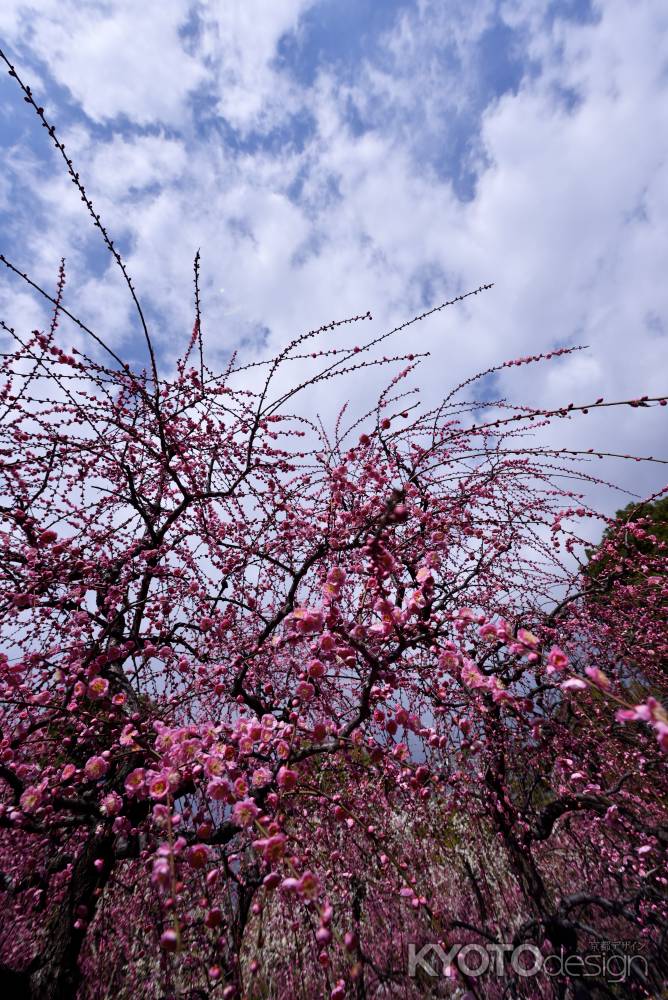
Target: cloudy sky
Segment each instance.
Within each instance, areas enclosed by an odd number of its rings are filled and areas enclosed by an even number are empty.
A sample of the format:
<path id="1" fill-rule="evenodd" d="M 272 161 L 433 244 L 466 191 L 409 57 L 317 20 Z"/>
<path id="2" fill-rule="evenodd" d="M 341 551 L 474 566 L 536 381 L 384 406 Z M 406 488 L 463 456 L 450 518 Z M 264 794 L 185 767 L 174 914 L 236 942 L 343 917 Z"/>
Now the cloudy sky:
<path id="1" fill-rule="evenodd" d="M 205 338 L 212 365 L 238 347 L 249 357 L 268 354 L 303 330 L 343 316 L 372 311 L 368 337 L 466 289 L 494 281 L 494 289 L 410 329 L 392 348 L 432 352 L 418 379 L 426 403 L 433 403 L 461 379 L 506 359 L 579 343 L 590 347 L 553 365 L 521 369 L 485 385 L 493 395 L 542 406 L 668 393 L 668 4 L 660 0 L 200 0 L 1 0 L 1 44 L 58 128 L 111 234 L 123 252 L 148 315 L 165 371 L 193 329 L 192 259 L 201 248 Z M 60 256 L 68 257 L 67 305 L 129 359 L 142 364 L 142 349 L 129 297 L 43 130 L 10 77 L 0 77 L 0 251 L 53 290 Z M 665 457 L 667 409 L 622 409 L 559 424 L 552 443 Z M 6 272 L 0 275 L 0 316 L 19 330 L 45 324 L 45 314 L 35 296 Z M 641 494 L 664 485 L 667 466 L 607 463 L 605 474 Z M 346 392 L 367 394 L 364 380 L 349 383 Z M 342 386 L 320 404 L 332 410 Z M 609 495 L 609 509 L 627 501 Z"/>

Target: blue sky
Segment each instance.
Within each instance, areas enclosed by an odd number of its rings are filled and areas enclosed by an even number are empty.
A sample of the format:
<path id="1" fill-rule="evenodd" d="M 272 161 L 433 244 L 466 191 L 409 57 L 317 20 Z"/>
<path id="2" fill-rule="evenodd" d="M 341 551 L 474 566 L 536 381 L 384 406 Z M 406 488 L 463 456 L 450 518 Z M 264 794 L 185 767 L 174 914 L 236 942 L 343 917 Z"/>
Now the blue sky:
<path id="1" fill-rule="evenodd" d="M 516 371 L 495 381 L 494 391 L 541 406 L 667 391 L 668 237 L 668 10 L 662 0 L 556 0 L 225 0 L 104 0 L 2 0 L 0 39 L 61 133 L 140 290 L 166 369 L 192 328 L 192 257 L 200 247 L 208 356 L 214 365 L 240 344 L 247 353 L 277 349 L 296 333 L 337 317 L 373 311 L 374 333 L 462 290 L 494 280 L 493 292 L 420 327 L 409 347 L 433 352 L 419 382 L 427 405 L 460 379 L 505 359 L 579 342 L 591 348 L 548 368 Z M 61 255 L 68 259 L 68 305 L 129 358 L 141 362 L 141 346 L 127 295 L 43 132 L 7 75 L 0 76 L 0 251 L 52 289 Z M 628 411 L 558 427 L 559 443 L 656 455 L 665 436 L 665 409 L 651 412 Z M 6 274 L 0 276 L 0 315 L 19 329 L 45 324 L 45 314 L 33 295 Z M 661 468 L 615 466 L 608 474 L 640 492 L 663 485 Z M 334 390 L 318 404 L 332 413 L 341 402 Z M 361 380 L 349 389 L 367 398 L 372 385 Z"/>

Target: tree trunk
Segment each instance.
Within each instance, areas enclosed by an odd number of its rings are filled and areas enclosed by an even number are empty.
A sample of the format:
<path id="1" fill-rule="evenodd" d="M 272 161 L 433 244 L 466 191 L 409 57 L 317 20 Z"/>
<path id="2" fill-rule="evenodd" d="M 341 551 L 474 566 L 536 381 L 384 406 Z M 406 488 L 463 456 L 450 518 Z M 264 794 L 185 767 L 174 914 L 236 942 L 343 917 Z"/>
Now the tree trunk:
<path id="1" fill-rule="evenodd" d="M 88 915 L 87 924 L 92 917 L 97 900 L 95 890 L 104 886 L 111 868 L 113 837 L 107 832 L 90 836 L 75 861 L 65 896 L 49 919 L 45 934 L 45 946 L 25 970 L 17 971 L 0 965 L 0 974 L 4 988 L 3 995 L 16 1000 L 74 1000 L 80 984 L 79 956 L 86 933 L 86 927 L 79 929 L 74 926 L 78 916 L 78 907 L 85 907 Z M 104 870 L 99 873 L 94 863 L 98 857 L 105 861 Z"/>

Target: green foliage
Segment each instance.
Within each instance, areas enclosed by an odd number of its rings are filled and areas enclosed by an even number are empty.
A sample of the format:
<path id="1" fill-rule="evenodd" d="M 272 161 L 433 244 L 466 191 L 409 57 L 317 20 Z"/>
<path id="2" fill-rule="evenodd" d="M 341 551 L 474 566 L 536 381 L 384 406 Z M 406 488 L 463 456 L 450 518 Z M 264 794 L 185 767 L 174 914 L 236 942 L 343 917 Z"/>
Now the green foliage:
<path id="1" fill-rule="evenodd" d="M 607 527 L 597 548 L 587 550 L 588 564 L 583 573 L 593 581 L 601 581 L 613 574 L 622 583 L 633 583 L 642 578 L 642 572 L 635 571 L 633 567 L 644 557 L 657 557 L 668 552 L 668 496 L 649 503 L 631 503 L 617 512 L 613 523 Z"/>

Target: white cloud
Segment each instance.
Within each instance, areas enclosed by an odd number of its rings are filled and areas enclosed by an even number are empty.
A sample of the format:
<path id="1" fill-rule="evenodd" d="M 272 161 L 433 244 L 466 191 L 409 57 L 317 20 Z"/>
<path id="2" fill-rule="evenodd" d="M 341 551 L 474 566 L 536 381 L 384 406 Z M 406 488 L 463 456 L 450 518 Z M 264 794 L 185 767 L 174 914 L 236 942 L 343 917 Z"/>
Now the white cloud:
<path id="1" fill-rule="evenodd" d="M 109 0 L 90 0 L 84 6 L 77 0 L 4 0 L 0 13 L 0 30 L 17 51 L 38 57 L 58 83 L 66 87 L 85 113 L 97 123 L 123 116 L 135 124 L 183 124 L 187 117 L 187 103 L 192 96 L 213 96 L 219 113 L 236 129 L 269 128 L 300 107 L 303 99 L 286 74 L 278 73 L 273 64 L 281 37 L 298 29 L 301 15 L 318 0 L 200 0 L 190 4 L 177 0 Z"/>
<path id="2" fill-rule="evenodd" d="M 116 134 L 110 142 L 100 145 L 93 150 L 87 180 L 92 183 L 109 199 L 131 199 L 138 192 L 149 187 L 164 186 L 174 183 L 183 175 L 187 164 L 187 150 L 181 141 L 154 135 L 133 137 L 126 139 Z"/>
<path id="3" fill-rule="evenodd" d="M 271 4 L 262 0 L 234 0 L 222 4 L 217 0 L 207 0 L 202 5 L 205 51 L 215 66 L 219 112 L 233 127 L 243 131 L 255 128 L 267 129 L 279 123 L 287 114 L 299 110 L 303 99 L 295 85 L 273 65 L 281 37 L 298 30 L 300 17 L 318 0 L 272 0 Z"/>
<path id="4" fill-rule="evenodd" d="M 89 2 L 83 5 L 75 0 L 4 0 L 0 12 L 0 30 L 19 52 L 25 50 L 41 59 L 55 80 L 67 89 L 91 119 L 100 122 L 122 115 L 136 123 L 145 125 L 155 122 L 174 123 L 183 117 L 188 96 L 206 80 L 206 66 L 187 51 L 180 33 L 187 19 L 188 7 L 178 0 L 114 0 L 110 3 Z"/>
<path id="5" fill-rule="evenodd" d="M 309 92 L 275 63 L 278 43 L 286 32 L 297 31 L 311 0 L 287 0 L 274 4 L 200 4 L 201 32 L 188 45 L 178 33 L 187 7 L 168 3 L 158 34 L 145 39 L 146 10 L 119 2 L 78 19 L 66 5 L 53 40 L 56 7 L 45 1 L 29 30 L 25 3 L 9 5 L 2 15 L 13 36 L 41 56 L 91 116 L 100 120 L 122 113 L 139 123 L 177 124 L 180 135 L 128 136 L 118 131 L 107 143 L 74 132 L 71 144 L 112 231 L 131 238 L 128 265 L 139 290 L 164 318 L 158 334 L 167 354 L 186 341 L 192 322 L 192 256 L 201 246 L 205 334 L 214 355 L 268 326 L 267 352 L 321 321 L 372 309 L 377 331 L 420 310 L 427 276 L 435 300 L 494 279 L 495 290 L 415 328 L 392 349 L 431 349 L 433 357 L 420 377 L 429 404 L 460 379 L 508 357 L 537 353 L 566 342 L 589 343 L 592 350 L 544 368 L 514 369 L 498 391 L 542 406 L 664 391 L 668 294 L 663 272 L 668 254 L 667 97 L 668 16 L 659 0 L 608 0 L 594 23 L 544 19 L 545 5 L 532 0 L 505 1 L 501 10 L 529 47 L 534 66 L 519 88 L 487 106 L 471 147 L 480 172 L 472 201 L 461 202 L 447 176 L 453 140 L 449 117 L 476 106 L 478 67 L 471 53 L 492 19 L 493 3 L 479 0 L 467 20 L 460 9 L 421 0 L 345 78 L 325 68 Z M 220 114 L 238 130 L 269 129 L 299 109 L 311 112 L 316 129 L 299 155 L 293 147 L 240 153 L 223 146 L 213 132 L 198 137 L 186 101 L 205 80 Z M 666 411 L 616 411 L 556 425 L 550 443 L 658 454 Z M 48 206 L 52 227 L 45 241 L 52 256 L 59 241 L 75 246 L 84 216 L 66 181 L 34 182 L 34 192 Z M 82 285 L 82 304 L 118 344 L 129 322 L 116 285 L 110 311 L 102 308 L 106 278 L 93 278 Z M 663 479 L 659 472 L 620 467 L 608 472 L 640 492 Z M 80 39 L 80 54 L 57 62 L 49 54 L 68 38 Z M 371 375 L 348 384 L 365 406 L 377 379 Z M 347 108 L 351 99 L 372 127 L 362 133 L 352 128 Z M 318 392 L 319 407 L 338 409 L 340 385 Z M 113 50 L 123 39 L 123 79 L 113 72 Z M 99 94 L 89 87 L 94 66 L 101 66 Z M 362 335 L 348 330 L 339 337 L 349 344 Z"/>

